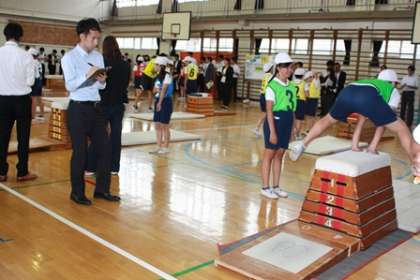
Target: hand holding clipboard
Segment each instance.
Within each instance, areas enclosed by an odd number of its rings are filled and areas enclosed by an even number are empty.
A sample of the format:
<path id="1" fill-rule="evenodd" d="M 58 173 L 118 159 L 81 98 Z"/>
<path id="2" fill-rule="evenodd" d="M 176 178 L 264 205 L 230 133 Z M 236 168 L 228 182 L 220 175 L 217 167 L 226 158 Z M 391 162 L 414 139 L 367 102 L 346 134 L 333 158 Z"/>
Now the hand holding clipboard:
<path id="1" fill-rule="evenodd" d="M 107 77 L 106 74 L 112 67 L 110 66 L 103 68 L 99 68 L 95 66 L 90 63 L 88 63 L 91 67 L 86 75 L 86 79 L 78 88 L 78 89 L 91 86 L 97 81 L 101 82 L 105 82 Z"/>

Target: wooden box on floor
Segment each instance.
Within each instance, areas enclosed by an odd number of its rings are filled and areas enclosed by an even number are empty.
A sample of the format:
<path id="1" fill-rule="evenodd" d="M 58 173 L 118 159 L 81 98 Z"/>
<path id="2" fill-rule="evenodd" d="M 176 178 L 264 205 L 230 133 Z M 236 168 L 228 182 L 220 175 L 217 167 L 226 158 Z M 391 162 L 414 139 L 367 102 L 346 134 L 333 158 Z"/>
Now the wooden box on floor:
<path id="1" fill-rule="evenodd" d="M 70 144 L 71 141 L 67 127 L 67 121 L 66 114 L 67 114 L 66 110 L 59 109 L 55 108 L 52 108 L 52 109 L 49 122 L 49 131 L 48 135 L 50 139 L 58 140 L 63 142 L 65 144 Z"/>
<path id="2" fill-rule="evenodd" d="M 337 133 L 336 136 L 339 137 L 351 139 L 353 135 L 355 129 L 359 118 L 357 114 L 351 114 L 347 119 L 347 123 L 342 123 L 341 121 L 338 125 Z M 360 138 L 360 141 L 365 142 L 370 142 L 374 135 L 376 127 L 375 126 L 370 120 L 367 120 L 364 125 L 362 131 Z"/>
<path id="3" fill-rule="evenodd" d="M 314 172 L 299 218 L 302 222 L 321 225 L 361 239 L 361 249 L 365 249 L 397 228 L 395 202 L 393 194 L 391 170 L 386 155 L 373 155 L 348 151 L 336 155 L 319 158 L 316 164 L 317 168 Z M 377 166 L 370 168 L 372 161 L 377 159 Z M 351 172 L 354 176 L 349 175 L 344 172 Z"/>
<path id="4" fill-rule="evenodd" d="M 213 97 L 206 97 L 192 96 L 188 96 L 187 99 L 187 107 L 186 111 L 191 113 L 202 114 L 206 116 L 213 116 L 214 112 Z"/>
<path id="5" fill-rule="evenodd" d="M 223 267 L 237 272 L 253 279 L 265 280 L 278 279 L 310 279 L 318 274 L 334 265 L 360 249 L 360 243 L 359 239 L 352 237 L 318 225 L 310 225 L 296 220 L 280 226 L 268 233 L 230 252 L 219 257 L 215 262 L 217 266 Z M 247 256 L 243 252 L 272 237 L 283 232 L 288 233 L 304 239 L 329 246 L 333 249 L 304 269 L 295 274 L 251 257 Z"/>

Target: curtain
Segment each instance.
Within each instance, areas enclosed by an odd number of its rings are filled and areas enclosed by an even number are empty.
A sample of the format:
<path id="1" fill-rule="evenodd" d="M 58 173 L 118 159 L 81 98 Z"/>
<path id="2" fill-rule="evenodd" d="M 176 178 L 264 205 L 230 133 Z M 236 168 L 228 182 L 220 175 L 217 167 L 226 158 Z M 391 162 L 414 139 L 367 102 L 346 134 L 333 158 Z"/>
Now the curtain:
<path id="1" fill-rule="evenodd" d="M 262 39 L 260 38 L 256 38 L 255 41 L 255 54 L 260 54 L 260 48 L 262 41 Z"/>
<path id="2" fill-rule="evenodd" d="M 157 47 L 158 47 L 156 51 L 156 55 L 159 55 L 160 51 L 160 38 L 156 38 L 157 43 Z"/>
<path id="3" fill-rule="evenodd" d="M 351 48 L 352 40 L 344 40 L 345 51 L 345 55 L 343 63 L 343 65 L 350 65 L 350 60 Z"/>
<path id="4" fill-rule="evenodd" d="M 118 13 L 117 0 L 114 0 L 113 3 L 113 4 L 111 12 L 111 16 L 114 17 L 118 16 Z"/>
<path id="5" fill-rule="evenodd" d="M 159 0 L 159 1 L 156 12 L 157 14 L 161 14 L 162 12 L 162 1 L 164 0 Z"/>
<path id="6" fill-rule="evenodd" d="M 373 53 L 372 58 L 369 64 L 372 67 L 379 67 L 379 57 L 378 57 L 380 50 L 382 46 L 383 41 L 381 40 L 374 40 L 373 43 Z"/>
<path id="7" fill-rule="evenodd" d="M 234 10 L 241 10 L 242 5 L 242 1 L 240 0 L 236 0 L 234 7 Z"/>
<path id="8" fill-rule="evenodd" d="M 170 56 L 175 56 L 176 52 L 176 48 L 177 40 L 171 40 L 171 47 Z"/>
<path id="9" fill-rule="evenodd" d="M 388 0 L 375 0 L 375 4 L 388 4 Z"/>
<path id="10" fill-rule="evenodd" d="M 347 0 L 346 2 L 346 6 L 355 6 L 355 2 L 357 1 L 354 0 Z"/>
<path id="11" fill-rule="evenodd" d="M 255 10 L 264 9 L 264 0 L 255 0 L 255 4 L 254 8 Z"/>
<path id="12" fill-rule="evenodd" d="M 172 1 L 171 12 L 177 12 L 178 10 L 178 0 L 174 0 Z"/>

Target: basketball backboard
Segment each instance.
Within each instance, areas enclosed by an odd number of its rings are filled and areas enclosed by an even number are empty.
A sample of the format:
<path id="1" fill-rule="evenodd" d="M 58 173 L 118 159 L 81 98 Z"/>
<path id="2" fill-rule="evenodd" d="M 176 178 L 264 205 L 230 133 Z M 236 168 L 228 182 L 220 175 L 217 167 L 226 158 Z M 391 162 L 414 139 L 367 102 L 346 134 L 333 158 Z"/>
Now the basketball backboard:
<path id="1" fill-rule="evenodd" d="M 191 12 L 177 12 L 175 13 L 164 13 L 163 17 L 162 32 L 162 40 L 190 40 Z"/>
<path id="2" fill-rule="evenodd" d="M 415 5 L 413 25 L 412 34 L 412 43 L 415 44 L 420 44 L 420 5 L 418 0 Z"/>

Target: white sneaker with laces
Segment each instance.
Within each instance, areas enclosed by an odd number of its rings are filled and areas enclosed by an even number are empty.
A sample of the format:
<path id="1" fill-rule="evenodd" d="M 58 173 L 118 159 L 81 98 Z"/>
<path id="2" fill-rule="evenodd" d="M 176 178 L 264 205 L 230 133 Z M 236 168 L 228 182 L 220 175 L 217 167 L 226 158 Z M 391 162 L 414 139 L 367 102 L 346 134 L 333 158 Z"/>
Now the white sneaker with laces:
<path id="1" fill-rule="evenodd" d="M 158 154 L 161 149 L 162 148 L 156 148 L 158 149 L 149 152 L 149 154 Z"/>
<path id="2" fill-rule="evenodd" d="M 162 148 L 156 153 L 159 154 L 165 154 L 169 153 L 169 149 L 167 148 Z"/>
<path id="3" fill-rule="evenodd" d="M 298 141 L 290 147 L 290 150 L 288 154 L 289 154 L 289 158 L 293 161 L 295 161 L 301 156 L 304 151 L 306 147 L 304 145 L 302 141 Z"/>
<path id="4" fill-rule="evenodd" d="M 284 191 L 279 187 L 275 187 L 274 189 L 273 187 L 273 191 L 278 197 L 282 198 L 286 198 L 288 197 L 288 193 Z"/>
<path id="5" fill-rule="evenodd" d="M 119 172 L 115 171 L 111 171 L 111 175 L 116 176 L 117 176 Z"/>
<path id="6" fill-rule="evenodd" d="M 264 188 L 260 190 L 261 195 L 262 195 L 268 198 L 273 199 L 278 199 L 278 198 L 277 194 L 274 193 L 272 188 L 268 188 L 264 189 Z"/>

